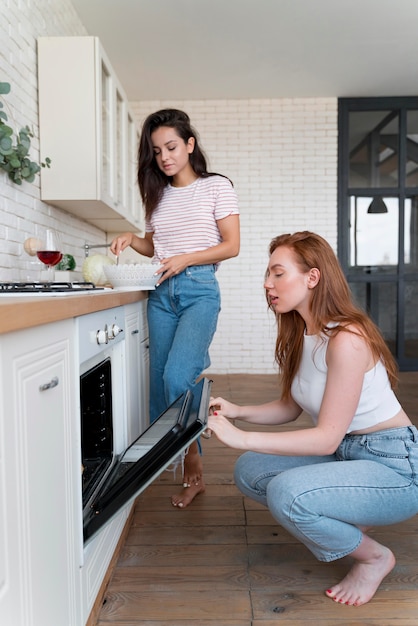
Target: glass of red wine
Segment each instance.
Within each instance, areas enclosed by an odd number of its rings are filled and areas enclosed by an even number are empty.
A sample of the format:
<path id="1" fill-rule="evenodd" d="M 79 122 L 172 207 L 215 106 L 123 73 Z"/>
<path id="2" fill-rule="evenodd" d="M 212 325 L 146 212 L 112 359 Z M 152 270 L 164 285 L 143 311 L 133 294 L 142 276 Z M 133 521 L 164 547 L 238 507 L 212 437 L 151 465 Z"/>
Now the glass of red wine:
<path id="1" fill-rule="evenodd" d="M 46 274 L 47 282 L 53 282 L 54 276 L 53 267 L 61 261 L 63 255 L 61 241 L 59 234 L 55 231 L 51 229 L 47 229 L 45 232 L 45 237 L 39 241 L 37 252 L 37 257 L 47 268 Z"/>

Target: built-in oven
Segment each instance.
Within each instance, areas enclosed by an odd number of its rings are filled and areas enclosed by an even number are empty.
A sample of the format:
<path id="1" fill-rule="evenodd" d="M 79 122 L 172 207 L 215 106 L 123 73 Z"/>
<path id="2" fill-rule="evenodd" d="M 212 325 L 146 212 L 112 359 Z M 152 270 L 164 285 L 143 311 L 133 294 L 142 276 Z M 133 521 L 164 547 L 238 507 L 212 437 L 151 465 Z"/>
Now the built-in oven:
<path id="1" fill-rule="evenodd" d="M 124 325 L 125 327 L 124 306 L 77 317 L 77 327 L 80 362 L 80 415 L 82 498 L 83 504 L 83 533 L 85 546 L 116 515 L 166 469 L 206 428 L 211 381 L 203 378 L 192 392 L 187 391 L 180 397 L 127 448 L 126 444 L 128 419 L 125 389 L 128 372 L 126 366 Z"/>
<path id="2" fill-rule="evenodd" d="M 124 330 L 125 322 L 123 306 L 84 315 L 76 318 L 79 349 L 80 375 L 80 425 L 82 493 L 83 511 L 87 510 L 93 498 L 105 481 L 113 466 L 118 455 L 124 451 L 126 439 L 126 403 L 124 391 L 126 382 L 125 335 Z"/>

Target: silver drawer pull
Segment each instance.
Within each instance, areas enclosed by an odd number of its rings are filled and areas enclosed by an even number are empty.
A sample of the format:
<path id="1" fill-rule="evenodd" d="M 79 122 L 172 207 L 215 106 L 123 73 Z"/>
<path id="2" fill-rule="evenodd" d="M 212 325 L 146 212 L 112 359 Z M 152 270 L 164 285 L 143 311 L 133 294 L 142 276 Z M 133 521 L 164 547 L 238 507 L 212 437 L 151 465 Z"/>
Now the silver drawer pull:
<path id="1" fill-rule="evenodd" d="M 58 377 L 55 377 L 51 379 L 51 381 L 42 385 L 40 385 L 39 390 L 41 391 L 45 391 L 52 388 L 56 387 L 59 383 L 59 381 Z"/>
<path id="2" fill-rule="evenodd" d="M 131 335 L 139 334 L 139 330 L 138 329 L 134 329 L 136 330 L 131 331 Z"/>

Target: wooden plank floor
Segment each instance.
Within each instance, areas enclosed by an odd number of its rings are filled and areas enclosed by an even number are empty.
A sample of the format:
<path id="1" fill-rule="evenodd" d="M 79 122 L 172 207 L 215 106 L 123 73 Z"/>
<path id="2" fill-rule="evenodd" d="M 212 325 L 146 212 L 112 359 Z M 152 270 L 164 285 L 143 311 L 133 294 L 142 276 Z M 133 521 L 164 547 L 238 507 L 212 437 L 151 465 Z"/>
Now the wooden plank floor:
<path id="1" fill-rule="evenodd" d="M 416 626 L 418 622 L 418 516 L 405 523 L 372 531 L 376 538 L 391 547 L 397 557 L 397 566 L 383 583 L 372 602 L 360 607 L 339 606 L 324 595 L 324 590 L 343 577 L 350 564 L 349 558 L 327 564 L 318 562 L 307 549 L 278 526 L 266 509 L 241 495 L 233 483 L 232 472 L 237 453 L 213 439 L 203 441 L 206 490 L 190 507 L 182 511 L 171 506 L 169 498 L 181 478 L 167 471 L 140 496 L 136 504 L 133 522 L 111 578 L 96 626 L 301 626 L 308 623 L 323 626 Z M 255 375 L 214 376 L 213 393 L 243 404 L 267 401 L 277 396 L 276 377 Z M 418 426 L 418 372 L 402 373 L 398 396 L 414 422 Z"/>

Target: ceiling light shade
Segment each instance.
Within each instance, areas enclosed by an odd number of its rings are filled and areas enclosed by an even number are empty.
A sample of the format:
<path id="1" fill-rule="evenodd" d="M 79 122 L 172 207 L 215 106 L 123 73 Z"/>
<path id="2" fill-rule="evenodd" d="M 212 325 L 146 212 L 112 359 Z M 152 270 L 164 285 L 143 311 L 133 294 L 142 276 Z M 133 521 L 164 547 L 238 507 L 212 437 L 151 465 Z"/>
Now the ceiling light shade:
<path id="1" fill-rule="evenodd" d="M 388 213 L 388 209 L 382 197 L 374 197 L 367 210 L 368 215 L 369 214 L 379 214 Z"/>

